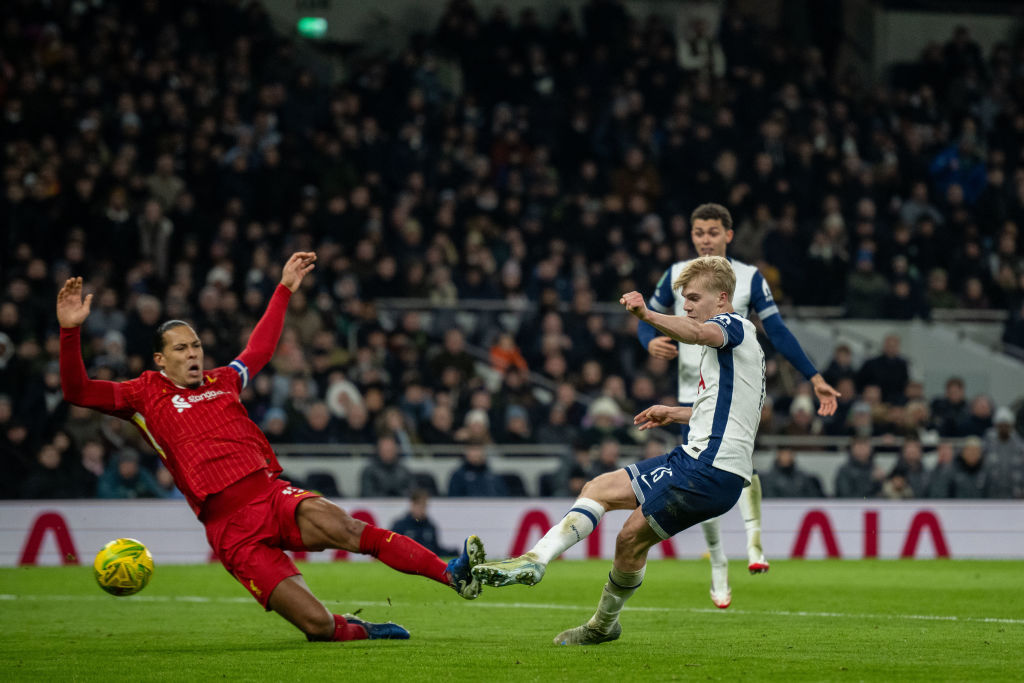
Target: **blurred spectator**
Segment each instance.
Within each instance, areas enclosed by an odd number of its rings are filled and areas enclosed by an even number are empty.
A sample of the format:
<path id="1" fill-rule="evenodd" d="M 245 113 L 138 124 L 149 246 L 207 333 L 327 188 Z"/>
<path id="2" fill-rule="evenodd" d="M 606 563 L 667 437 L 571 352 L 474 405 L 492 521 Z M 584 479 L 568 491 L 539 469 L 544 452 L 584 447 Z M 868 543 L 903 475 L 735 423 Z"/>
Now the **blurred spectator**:
<path id="1" fill-rule="evenodd" d="M 156 472 L 156 480 L 162 493 L 162 497 L 172 499 L 184 499 L 184 495 L 177 487 L 170 472 L 166 468 L 161 465 Z"/>
<path id="2" fill-rule="evenodd" d="M 940 435 L 944 437 L 960 436 L 962 426 L 967 420 L 969 416 L 963 379 L 956 377 L 952 377 L 945 382 L 944 396 L 932 401 L 931 409 L 933 420 L 936 425 Z"/>
<path id="3" fill-rule="evenodd" d="M 314 401 L 308 408 L 302 424 L 297 427 L 291 434 L 291 440 L 296 443 L 305 444 L 319 444 L 324 445 L 338 442 L 338 429 L 336 423 L 324 401 Z M 324 455 L 325 453 L 317 452 L 312 454 Z"/>
<path id="4" fill-rule="evenodd" d="M 882 354 L 866 361 L 861 367 L 857 374 L 857 387 L 862 390 L 868 385 L 876 385 L 881 388 L 883 401 L 887 403 L 902 403 L 904 399 L 904 394 L 909 378 L 908 363 L 901 355 L 901 341 L 899 335 L 891 334 L 884 337 Z"/>
<path id="5" fill-rule="evenodd" d="M 913 183 L 909 197 L 901 204 L 899 216 L 902 223 L 906 225 L 915 225 L 921 217 L 927 217 L 940 225 L 943 221 L 943 216 L 935 206 L 929 202 L 928 189 L 927 185 L 924 181 L 920 180 Z"/>
<path id="6" fill-rule="evenodd" d="M 573 425 L 568 422 L 568 412 L 566 406 L 560 402 L 556 401 L 551 403 L 545 420 L 541 421 L 534 432 L 537 443 L 547 444 L 562 443 L 567 444 L 575 442 L 579 436 L 579 430 Z"/>
<path id="7" fill-rule="evenodd" d="M 957 186 L 961 189 L 965 203 L 972 206 L 980 196 L 985 187 L 987 174 L 984 160 L 978 150 L 977 127 L 975 120 L 967 117 L 963 122 L 963 129 L 959 139 L 945 148 L 935 157 L 929 169 L 938 196 L 946 196 L 950 188 Z"/>
<path id="8" fill-rule="evenodd" d="M 922 498 L 928 496 L 929 484 L 929 476 L 924 466 L 922 445 L 920 441 L 912 437 L 906 437 L 901 447 L 900 454 L 886 481 L 888 491 L 883 491 L 883 496 L 891 498 L 909 498 L 913 497 Z M 900 481 L 894 481 L 898 477 Z"/>
<path id="9" fill-rule="evenodd" d="M 822 374 L 825 381 L 836 388 L 842 378 L 852 378 L 856 376 L 856 370 L 853 366 L 853 359 L 851 349 L 847 344 L 843 343 L 836 346 L 831 361 Z"/>
<path id="10" fill-rule="evenodd" d="M 39 451 L 35 464 L 22 485 L 22 497 L 36 499 L 73 498 L 77 496 L 79 489 L 68 468 L 62 463 L 60 451 L 54 444 L 50 443 L 43 446 Z"/>
<path id="11" fill-rule="evenodd" d="M 981 394 L 976 396 L 971 400 L 967 416 L 959 426 L 958 434 L 962 436 L 984 436 L 993 425 L 993 405 L 991 400 L 988 396 Z"/>
<path id="12" fill-rule="evenodd" d="M 444 333 L 443 347 L 430 361 L 431 372 L 436 376 L 440 376 L 445 368 L 455 368 L 459 374 L 459 381 L 467 386 L 472 385 L 476 377 L 475 362 L 472 357 L 465 349 L 465 338 L 463 332 L 457 328 L 451 328 Z"/>
<path id="13" fill-rule="evenodd" d="M 844 377 L 834 385 L 839 394 L 836 411 L 833 415 L 819 418 L 822 424 L 824 433 L 830 436 L 848 435 L 848 424 L 851 410 L 857 401 L 857 394 L 853 377 Z"/>
<path id="14" fill-rule="evenodd" d="M 928 274 L 927 289 L 925 296 L 926 302 L 930 309 L 956 308 L 959 304 L 958 296 L 949 290 L 949 282 L 948 273 L 941 268 L 935 268 Z"/>
<path id="15" fill-rule="evenodd" d="M 846 315 L 851 318 L 874 318 L 879 316 L 882 310 L 885 298 L 889 291 L 889 284 L 885 276 L 876 269 L 874 251 L 862 247 L 857 253 L 855 270 L 849 275 L 847 287 L 846 308 Z"/>
<path id="16" fill-rule="evenodd" d="M 947 498 L 982 498 L 989 497 L 993 484 L 992 478 L 993 473 L 985 461 L 982 440 L 974 435 L 966 439 L 959 455 L 953 462 L 952 473 Z"/>
<path id="17" fill-rule="evenodd" d="M 998 460 L 1012 461 L 1024 456 L 1024 440 L 1016 430 L 1013 412 L 1010 408 L 1004 406 L 997 409 L 993 419 L 993 426 L 985 433 L 985 452 L 991 454 Z"/>
<path id="18" fill-rule="evenodd" d="M 465 417 L 463 427 L 457 430 L 454 435 L 456 442 L 477 445 L 484 445 L 494 443 L 490 430 L 490 419 L 486 411 L 481 408 L 475 408 L 468 411 Z"/>
<path id="19" fill-rule="evenodd" d="M 427 509 L 429 494 L 424 489 L 414 489 L 410 495 L 410 504 L 407 513 L 403 516 L 394 520 L 390 526 L 391 530 L 409 537 L 418 542 L 432 552 L 441 556 L 452 556 L 460 554 L 460 550 L 453 548 L 445 548 L 441 546 L 437 526 L 428 516 Z"/>
<path id="20" fill-rule="evenodd" d="M 375 432 L 380 436 L 387 435 L 393 437 L 398 445 L 401 456 L 405 457 L 411 455 L 413 449 L 412 438 L 406 427 L 404 415 L 400 409 L 393 405 L 384 409 L 377 420 Z"/>
<path id="21" fill-rule="evenodd" d="M 400 462 L 398 445 L 394 437 L 387 435 L 381 435 L 377 440 L 375 453 L 371 460 L 363 469 L 360 476 L 360 496 L 368 498 L 383 497 L 399 497 L 408 495 L 413 485 L 413 474 Z"/>
<path id="22" fill-rule="evenodd" d="M 936 462 L 928 477 L 928 498 L 950 498 L 950 492 L 955 455 L 954 449 L 951 443 L 947 441 L 940 441 L 936 450 Z"/>
<path id="23" fill-rule="evenodd" d="M 64 403 L 60 383 L 59 365 L 57 361 L 49 361 L 44 367 L 41 376 L 37 375 L 35 381 L 28 385 L 26 392 L 18 398 L 20 418 L 25 421 L 30 430 L 37 434 L 51 434 L 65 420 L 68 413 L 68 404 Z"/>
<path id="24" fill-rule="evenodd" d="M 455 443 L 455 438 L 453 428 L 453 418 L 451 409 L 447 405 L 439 404 L 433 408 L 428 422 L 420 427 L 419 432 L 424 443 L 433 445 Z"/>
<path id="25" fill-rule="evenodd" d="M 98 439 L 91 439 L 84 442 L 80 450 L 80 460 L 77 467 L 72 470 L 77 482 L 78 496 L 89 498 L 96 497 L 99 479 L 103 476 L 106 466 L 106 446 Z"/>
<path id="26" fill-rule="evenodd" d="M 6 474 L 0 481 L 0 498 L 6 499 L 22 497 L 20 486 L 31 466 L 29 457 L 24 448 L 28 433 L 26 428 L 14 418 L 11 398 L 5 394 L 0 394 L 0 466 Z"/>
<path id="27" fill-rule="evenodd" d="M 845 434 L 854 437 L 869 438 L 876 433 L 873 415 L 871 405 L 864 401 L 857 401 L 849 409 L 847 424 L 847 428 Z"/>
<path id="28" fill-rule="evenodd" d="M 597 454 L 591 469 L 589 478 L 592 479 L 605 473 L 613 472 L 622 468 L 620 461 L 621 455 L 621 445 L 615 438 L 607 437 L 600 442 L 597 447 Z"/>
<path id="29" fill-rule="evenodd" d="M 505 422 L 505 432 L 502 442 L 512 444 L 530 444 L 535 442 L 533 435 L 528 413 L 526 409 L 518 405 L 510 405 L 506 411 Z"/>
<path id="30" fill-rule="evenodd" d="M 287 416 L 284 410 L 280 408 L 272 408 L 266 411 L 261 424 L 261 428 L 268 440 L 272 444 L 285 443 L 290 442 L 287 425 Z"/>
<path id="31" fill-rule="evenodd" d="M 763 400 L 758 432 L 761 434 L 771 435 L 778 434 L 781 430 L 781 421 L 778 417 L 774 409 L 774 400 L 770 395 L 766 394 Z"/>
<path id="32" fill-rule="evenodd" d="M 97 485 L 97 497 L 111 499 L 156 498 L 162 497 L 162 491 L 153 474 L 141 466 L 139 453 L 134 448 L 125 448 L 114 455 L 99 479 Z"/>
<path id="33" fill-rule="evenodd" d="M 885 479 L 881 487 L 880 497 L 891 500 L 900 500 L 909 499 L 914 497 L 914 493 L 907 481 L 904 470 L 892 470 Z"/>
<path id="34" fill-rule="evenodd" d="M 515 342 L 513 335 L 507 332 L 502 332 L 497 337 L 489 352 L 491 367 L 503 374 L 509 367 L 515 367 L 524 371 L 528 370 L 527 363 Z"/>
<path id="35" fill-rule="evenodd" d="M 984 443 L 984 457 L 992 471 L 992 484 L 990 495 L 995 498 L 1024 498 L 1024 441 L 1014 427 L 1014 419 L 1012 411 L 1005 407 L 1001 407 L 996 411 L 993 427 L 986 433 Z"/>
<path id="36" fill-rule="evenodd" d="M 815 412 L 814 403 L 810 396 L 802 394 L 795 397 L 790 404 L 790 421 L 782 431 L 782 434 L 796 437 L 817 435 L 821 430 L 821 424 L 814 419 Z"/>
<path id="37" fill-rule="evenodd" d="M 843 498 L 873 498 L 879 493 L 884 474 L 874 463 L 874 451 L 870 439 L 861 437 L 854 437 L 849 448 L 849 456 L 847 462 L 840 467 L 836 476 L 835 487 L 836 497 Z"/>
<path id="38" fill-rule="evenodd" d="M 816 476 L 801 470 L 797 467 L 794 451 L 788 448 L 781 448 L 777 451 L 772 471 L 760 473 L 762 491 L 765 498 L 809 498 L 820 497 L 824 495 L 820 480 Z"/>
<path id="39" fill-rule="evenodd" d="M 103 288 L 95 297 L 89 317 L 83 325 L 83 329 L 90 337 L 101 337 L 111 331 L 123 332 L 127 323 L 127 317 L 119 305 L 118 293 L 114 288 Z"/>
<path id="40" fill-rule="evenodd" d="M 448 487 L 448 497 L 499 497 L 507 495 L 507 491 L 504 481 L 489 469 L 487 454 L 483 446 L 479 445 L 470 445 L 465 448 L 463 464 L 452 473 Z"/>
<path id="41" fill-rule="evenodd" d="M 627 443 L 630 439 L 624 428 L 626 417 L 615 401 L 611 397 L 603 396 L 594 400 L 588 408 L 585 423 L 590 423 L 583 431 L 582 438 L 588 445 L 597 445 L 609 437 L 615 439 L 621 443 Z"/>

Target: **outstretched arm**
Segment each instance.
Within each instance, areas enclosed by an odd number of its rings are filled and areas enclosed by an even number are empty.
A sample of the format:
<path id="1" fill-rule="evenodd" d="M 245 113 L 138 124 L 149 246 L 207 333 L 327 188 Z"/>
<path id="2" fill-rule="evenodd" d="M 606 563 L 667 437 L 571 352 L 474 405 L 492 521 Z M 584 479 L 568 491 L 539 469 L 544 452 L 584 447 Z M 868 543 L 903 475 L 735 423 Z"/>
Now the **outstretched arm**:
<path id="1" fill-rule="evenodd" d="M 88 379 L 81 351 L 80 327 L 90 313 L 92 294 L 82 297 L 82 277 L 74 277 L 67 280 L 57 295 L 57 317 L 61 328 L 60 337 L 60 372 L 62 389 L 65 400 L 76 405 L 93 408 L 112 414 L 117 414 L 126 408 L 119 383 Z"/>
<path id="2" fill-rule="evenodd" d="M 725 341 L 724 333 L 719 325 L 702 323 L 685 316 L 665 315 L 648 309 L 642 295 L 638 292 L 633 291 L 623 295 L 620 299 L 620 304 L 624 305 L 628 311 L 640 320 L 649 324 L 670 338 L 682 343 L 721 347 Z"/>
<path id="3" fill-rule="evenodd" d="M 810 360 L 795 337 L 782 320 L 779 314 L 775 314 L 762 319 L 762 323 L 769 338 L 777 350 L 799 371 L 811 382 L 815 393 L 820 403 L 818 414 L 824 416 L 829 416 L 834 414 L 837 408 L 837 399 L 841 394 L 826 382 Z"/>
<path id="4" fill-rule="evenodd" d="M 826 382 L 802 348 L 798 341 L 782 320 L 768 284 L 759 271 L 755 271 L 751 284 L 751 303 L 761 320 L 766 333 L 775 348 L 807 379 L 811 382 L 820 403 L 818 414 L 824 416 L 833 415 L 837 408 L 837 399 L 840 395 L 833 387 Z"/>
<path id="5" fill-rule="evenodd" d="M 312 252 L 297 252 L 289 258 L 283 269 L 281 281 L 268 304 L 267 309 L 251 334 L 245 349 L 230 365 L 239 373 L 243 388 L 271 359 L 279 341 L 290 295 L 298 288 L 303 278 L 315 267 L 316 255 Z"/>

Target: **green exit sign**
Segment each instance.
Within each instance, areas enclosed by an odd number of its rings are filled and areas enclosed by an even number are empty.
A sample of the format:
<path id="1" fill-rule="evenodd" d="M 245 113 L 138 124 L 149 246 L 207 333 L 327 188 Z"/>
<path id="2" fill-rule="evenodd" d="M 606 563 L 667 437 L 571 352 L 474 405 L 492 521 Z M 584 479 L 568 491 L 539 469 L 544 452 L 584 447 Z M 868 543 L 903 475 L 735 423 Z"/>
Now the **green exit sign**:
<path id="1" fill-rule="evenodd" d="M 302 17 L 297 22 L 297 31 L 299 35 L 308 38 L 319 39 L 326 35 L 328 27 L 327 19 L 320 17 Z"/>

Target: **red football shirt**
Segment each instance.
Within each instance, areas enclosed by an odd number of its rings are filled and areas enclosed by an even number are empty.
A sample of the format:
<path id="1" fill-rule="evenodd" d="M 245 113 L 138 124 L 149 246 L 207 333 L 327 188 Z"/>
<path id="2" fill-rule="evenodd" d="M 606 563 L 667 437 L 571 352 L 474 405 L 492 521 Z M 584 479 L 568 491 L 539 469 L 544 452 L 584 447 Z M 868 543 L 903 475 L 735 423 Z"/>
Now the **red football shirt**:
<path id="1" fill-rule="evenodd" d="M 205 499 L 255 471 L 263 469 L 274 477 L 282 471 L 265 436 L 248 415 L 238 394 L 270 359 L 279 339 L 290 292 L 285 286 L 278 286 L 264 315 L 254 330 L 243 353 L 227 366 L 205 372 L 203 383 L 196 389 L 180 388 L 160 372 L 148 371 L 130 381 L 116 383 L 88 379 L 81 354 L 80 328 L 61 328 L 61 376 L 65 400 L 131 421 L 160 455 L 175 481 L 197 515 Z"/>

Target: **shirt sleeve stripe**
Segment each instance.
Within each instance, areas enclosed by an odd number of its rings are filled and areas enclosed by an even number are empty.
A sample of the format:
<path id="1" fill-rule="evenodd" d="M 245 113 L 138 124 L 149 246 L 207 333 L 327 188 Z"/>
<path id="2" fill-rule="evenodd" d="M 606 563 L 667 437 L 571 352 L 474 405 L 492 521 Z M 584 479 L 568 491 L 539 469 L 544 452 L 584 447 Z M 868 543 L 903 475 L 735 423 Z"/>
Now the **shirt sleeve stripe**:
<path id="1" fill-rule="evenodd" d="M 713 318 L 708 321 L 714 323 L 720 327 L 723 333 L 723 343 L 717 348 L 724 349 L 729 342 L 729 334 L 727 329 L 725 325 L 720 321 L 714 318 Z"/>
<path id="2" fill-rule="evenodd" d="M 762 320 L 773 315 L 777 315 L 779 311 L 777 306 L 773 304 L 773 305 L 768 306 L 761 310 L 757 311 L 758 315 Z"/>

